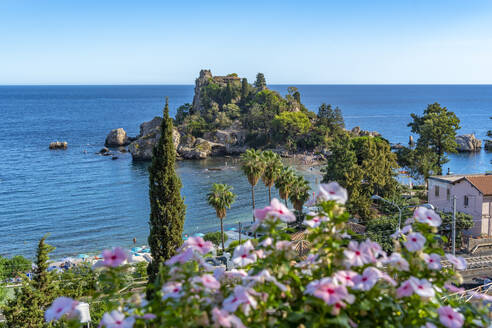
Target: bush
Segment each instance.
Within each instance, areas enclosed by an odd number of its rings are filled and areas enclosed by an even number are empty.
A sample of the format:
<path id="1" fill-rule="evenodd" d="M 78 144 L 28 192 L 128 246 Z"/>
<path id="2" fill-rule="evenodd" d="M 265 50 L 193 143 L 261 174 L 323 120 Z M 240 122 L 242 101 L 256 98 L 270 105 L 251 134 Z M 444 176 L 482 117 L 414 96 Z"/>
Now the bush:
<path id="1" fill-rule="evenodd" d="M 202 238 L 206 241 L 210 241 L 217 247 L 221 245 L 221 235 L 220 231 L 216 231 L 218 232 L 212 232 L 206 233 L 204 237 Z M 225 243 L 228 239 L 228 238 L 227 234 L 224 234 L 224 241 Z"/>

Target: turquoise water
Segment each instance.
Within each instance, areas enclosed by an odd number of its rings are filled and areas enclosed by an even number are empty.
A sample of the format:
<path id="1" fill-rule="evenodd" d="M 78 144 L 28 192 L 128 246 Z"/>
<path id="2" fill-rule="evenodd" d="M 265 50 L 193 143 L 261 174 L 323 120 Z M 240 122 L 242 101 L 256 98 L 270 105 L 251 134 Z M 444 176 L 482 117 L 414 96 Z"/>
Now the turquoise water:
<path id="1" fill-rule="evenodd" d="M 133 163 L 129 154 L 121 154 L 116 161 L 93 154 L 102 147 L 108 131 L 121 126 L 131 135 L 138 134 L 139 124 L 161 113 L 165 96 L 169 96 L 170 106 L 173 111 L 181 104 L 192 101 L 193 85 L 157 86 L 0 86 L 0 228 L 0 255 L 9 256 L 16 254 L 33 256 L 36 243 L 43 234 L 50 232 L 49 241 L 58 248 L 54 251 L 56 257 L 100 250 L 114 245 L 129 246 L 135 236 L 138 244 L 145 244 L 148 231 L 148 177 L 146 164 Z M 462 121 L 462 128 L 459 133 L 474 133 L 483 139 L 487 130 L 492 128 L 492 86 L 362 86 L 298 85 L 303 101 L 311 110 L 316 110 L 320 103 L 326 102 L 341 106 L 348 128 L 358 125 L 364 129 L 377 130 L 392 142 L 408 142 L 409 130 L 406 126 L 412 112 L 422 112 L 428 103 L 437 101 L 455 111 Z M 179 162 L 178 168 L 183 184 L 182 192 L 187 206 L 186 233 L 215 229 L 219 226 L 214 211 L 205 203 L 205 195 L 213 182 L 230 183 L 238 195 L 237 201 L 229 211 L 226 221 L 226 227 L 235 226 L 239 220 L 247 223 L 251 214 L 249 185 L 234 162 L 234 158 Z M 482 172 L 491 168 L 492 154 L 483 152 L 471 155 L 452 155 L 449 166 L 454 173 Z M 70 147 L 65 151 L 48 151 L 48 144 L 55 140 L 67 141 Z M 266 205 L 267 192 L 263 186 L 257 186 L 257 199 L 259 206 Z M 307 167 L 301 170 L 314 183 L 316 178 Z M 270 86 L 285 94 L 287 86 Z M 221 171 L 208 171 L 207 167 L 221 167 Z"/>

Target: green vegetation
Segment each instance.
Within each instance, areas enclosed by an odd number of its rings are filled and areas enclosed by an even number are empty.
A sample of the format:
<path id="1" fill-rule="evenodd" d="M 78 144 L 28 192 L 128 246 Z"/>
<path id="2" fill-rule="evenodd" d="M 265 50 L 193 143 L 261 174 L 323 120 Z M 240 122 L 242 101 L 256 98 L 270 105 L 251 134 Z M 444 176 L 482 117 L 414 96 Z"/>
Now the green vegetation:
<path id="1" fill-rule="evenodd" d="M 185 216 L 185 205 L 180 193 L 182 185 L 180 179 L 175 171 L 175 160 L 176 154 L 172 138 L 173 126 L 172 120 L 169 116 L 168 100 L 166 98 L 166 103 L 161 128 L 162 133 L 159 141 L 154 148 L 153 152 L 152 163 L 149 169 L 149 196 L 151 208 L 150 219 L 150 233 L 148 239 L 149 244 L 153 261 L 148 267 L 149 282 L 152 283 L 159 271 L 160 264 L 175 254 L 176 250 L 182 243 L 182 235 Z"/>
<path id="2" fill-rule="evenodd" d="M 275 186 L 278 190 L 280 198 L 284 200 L 286 207 L 287 205 L 287 201 L 289 198 L 293 184 L 295 183 L 296 177 L 294 170 L 290 167 L 283 167 L 278 177 L 275 182 Z"/>
<path id="3" fill-rule="evenodd" d="M 261 159 L 263 163 L 264 169 L 262 177 L 262 180 L 264 184 L 268 189 L 269 204 L 271 201 L 271 187 L 272 187 L 282 171 L 283 165 L 279 155 L 271 151 L 265 151 L 261 153 Z"/>
<path id="4" fill-rule="evenodd" d="M 311 190 L 309 183 L 305 178 L 299 175 L 296 175 L 290 190 L 289 199 L 292 203 L 294 208 L 297 212 L 298 216 L 302 216 L 302 210 L 305 202 L 309 199 L 310 195 L 309 191 Z"/>
<path id="5" fill-rule="evenodd" d="M 268 148 L 280 146 L 292 152 L 303 151 L 321 151 L 327 148 L 334 135 L 343 130 L 344 124 L 341 111 L 338 107 L 334 109 L 330 105 L 322 104 L 317 115 L 309 111 L 301 102 L 301 95 L 296 87 L 288 87 L 288 94 L 284 97 L 278 93 L 267 88 L 265 77 L 259 72 L 253 85 L 249 84 L 246 78 L 240 79 L 235 73 L 224 77 L 218 76 L 209 78 L 202 83 L 197 95 L 200 104 L 195 107 L 189 104 L 184 104 L 177 109 L 175 123 L 183 134 L 201 138 L 205 133 L 232 127 L 247 130 L 246 141 L 248 146 L 258 148 Z"/>
<path id="6" fill-rule="evenodd" d="M 32 267 L 31 261 L 26 258 L 22 256 L 15 256 L 9 259 L 10 258 L 0 257 L 0 281 L 3 281 L 7 279 L 21 277 L 27 272 L 31 270 L 31 265 Z"/>
<path id="7" fill-rule="evenodd" d="M 248 149 L 245 153 L 241 155 L 242 165 L 242 171 L 246 176 L 251 187 L 252 203 L 252 208 L 254 212 L 255 206 L 255 199 L 254 188 L 258 182 L 264 171 L 264 167 L 260 152 L 253 149 Z M 255 218 L 253 214 L 253 221 L 255 221 Z"/>
<path id="8" fill-rule="evenodd" d="M 219 246 L 221 245 L 222 237 L 223 235 L 224 239 L 224 243 L 225 242 L 228 240 L 228 236 L 218 231 L 216 232 L 212 232 L 206 233 L 204 237 L 202 238 L 206 241 L 211 241 L 215 246 Z"/>
<path id="9" fill-rule="evenodd" d="M 226 210 L 231 207 L 231 206 L 235 200 L 236 196 L 232 191 L 232 187 L 226 184 L 218 184 L 214 183 L 211 190 L 207 195 L 207 201 L 209 205 L 213 207 L 216 211 L 217 216 L 220 220 L 221 236 L 222 250 L 225 251 L 224 240 L 223 220 L 226 215 Z"/>
<path id="10" fill-rule="evenodd" d="M 15 291 L 15 295 L 13 299 L 9 301 L 2 311 L 5 316 L 7 327 L 11 327 L 20 328 L 24 327 L 29 328 L 44 327 L 44 309 L 51 304 L 58 294 L 58 286 L 55 281 L 55 273 L 47 271 L 48 267 L 49 253 L 55 248 L 45 243 L 46 236 L 43 236 L 38 245 L 36 261 L 36 268 L 31 281 L 24 277 L 21 287 Z"/>
<path id="11" fill-rule="evenodd" d="M 375 217 L 376 213 L 371 207 L 371 196 L 377 194 L 385 198 L 391 198 L 397 191 L 398 183 L 395 178 L 397 168 L 396 155 L 391 152 L 389 143 L 386 140 L 379 137 L 357 137 L 353 138 L 346 134 L 342 134 L 335 139 L 330 149 L 332 153 L 328 157 L 327 164 L 324 170 L 323 182 L 337 181 L 342 186 L 347 189 L 350 201 L 347 204 L 347 208 L 351 214 L 357 216 L 364 221 Z"/>
<path id="12" fill-rule="evenodd" d="M 462 244 L 464 235 L 464 231 L 472 228 L 474 224 L 473 223 L 473 216 L 462 212 L 456 212 L 456 244 L 459 248 Z M 439 228 L 439 232 L 442 236 L 446 236 L 448 241 L 447 246 L 451 246 L 452 238 L 452 213 L 442 212 L 438 212 L 442 220 L 442 224 Z"/>

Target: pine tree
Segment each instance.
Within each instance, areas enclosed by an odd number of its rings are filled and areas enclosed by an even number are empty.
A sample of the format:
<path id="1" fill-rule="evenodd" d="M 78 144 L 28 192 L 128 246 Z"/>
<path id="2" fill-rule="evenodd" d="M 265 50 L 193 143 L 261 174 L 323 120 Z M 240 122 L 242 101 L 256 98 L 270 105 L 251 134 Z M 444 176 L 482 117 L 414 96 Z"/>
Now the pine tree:
<path id="1" fill-rule="evenodd" d="M 175 170 L 175 165 L 176 151 L 174 145 L 172 136 L 173 132 L 173 125 L 172 120 L 169 116 L 168 98 L 166 102 L 161 128 L 161 136 L 153 151 L 152 163 L 149 169 L 149 196 L 151 209 L 150 218 L 150 233 L 148 239 L 153 260 L 148 267 L 149 283 L 153 283 L 158 273 L 160 264 L 174 255 L 182 243 L 182 237 L 185 214 L 185 207 L 183 198 L 181 197 L 180 190 L 182 186 L 181 181 Z"/>
<path id="2" fill-rule="evenodd" d="M 36 328 L 45 326 L 44 317 L 44 312 L 57 296 L 58 289 L 58 285 L 54 278 L 54 273 L 46 271 L 48 270 L 49 253 L 54 250 L 54 247 L 45 243 L 46 235 L 39 241 L 37 252 L 36 267 L 31 282 L 27 278 L 22 282 L 22 287 L 15 292 L 15 296 L 7 305 L 3 310 L 6 319 L 7 327 L 24 328 L 22 327 Z"/>
<path id="3" fill-rule="evenodd" d="M 256 76 L 255 87 L 260 91 L 266 89 L 266 81 L 265 77 L 263 73 L 258 73 Z"/>

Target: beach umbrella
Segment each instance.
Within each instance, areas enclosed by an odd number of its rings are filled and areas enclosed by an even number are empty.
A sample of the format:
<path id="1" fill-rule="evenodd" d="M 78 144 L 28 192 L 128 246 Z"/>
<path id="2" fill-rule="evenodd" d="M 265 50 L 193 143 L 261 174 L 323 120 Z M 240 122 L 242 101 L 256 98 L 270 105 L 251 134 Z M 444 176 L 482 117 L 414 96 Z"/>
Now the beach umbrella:
<path id="1" fill-rule="evenodd" d="M 76 257 L 80 259 L 85 259 L 89 257 L 89 255 L 85 254 L 80 254 Z"/>
<path id="2" fill-rule="evenodd" d="M 202 233 L 197 233 L 193 236 L 200 237 L 202 237 L 206 235 Z"/>

